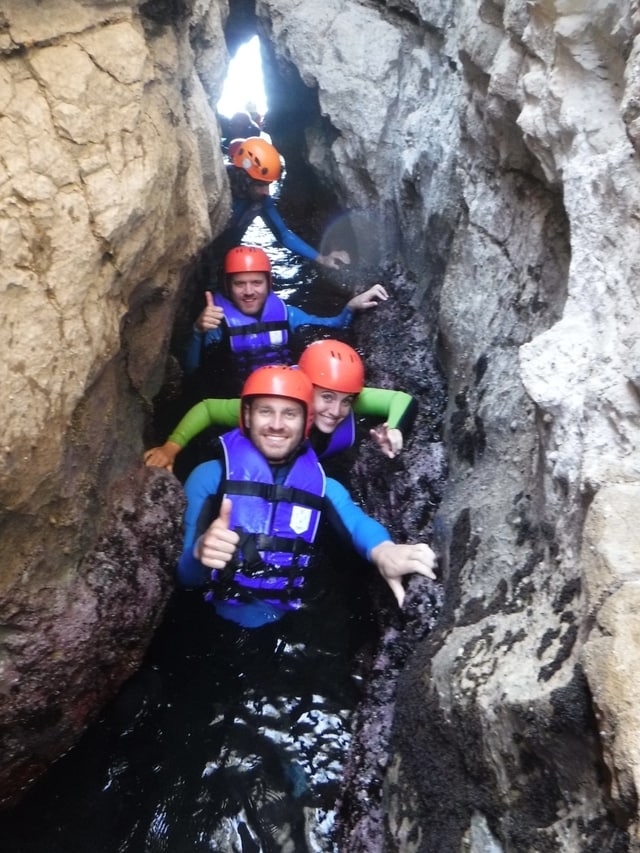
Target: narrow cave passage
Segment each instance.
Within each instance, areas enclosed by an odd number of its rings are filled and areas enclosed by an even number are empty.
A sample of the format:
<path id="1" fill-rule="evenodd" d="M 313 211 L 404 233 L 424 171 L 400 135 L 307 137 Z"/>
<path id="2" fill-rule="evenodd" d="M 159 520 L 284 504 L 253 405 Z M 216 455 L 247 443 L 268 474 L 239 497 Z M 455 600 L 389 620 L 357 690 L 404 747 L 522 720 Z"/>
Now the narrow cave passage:
<path id="1" fill-rule="evenodd" d="M 0 822 L 0 831 L 14 853 L 51 853 L 90 850 L 94 853 L 157 851 L 338 851 L 337 808 L 357 814 L 361 801 L 358 774 L 364 771 L 367 808 L 379 809 L 380 788 L 373 791 L 361 751 L 347 771 L 345 764 L 352 739 L 351 718 L 366 696 L 364 686 L 381 638 L 380 606 L 388 619 L 390 603 L 371 567 L 331 537 L 326 537 L 321 590 L 302 621 L 263 632 L 257 640 L 249 631 L 223 637 L 216 632 L 209 609 L 198 591 L 176 592 L 144 664 L 75 749 L 57 764 L 10 816 Z M 263 246 L 273 258 L 275 292 L 318 314 L 333 314 L 344 300 L 344 285 L 273 243 L 273 235 L 257 220 L 247 232 L 246 243 Z M 149 441 L 163 440 L 191 401 L 182 384 L 169 382 L 156 400 L 156 415 L 149 427 Z M 175 470 L 181 480 L 209 453 L 217 437 L 212 429 Z M 393 671 L 390 680 L 377 682 L 376 712 L 390 723 L 393 704 Z M 353 454 L 330 471 L 348 481 Z M 299 352 L 319 331 L 306 327 L 295 345 Z M 438 602 L 434 592 L 423 627 L 436 617 Z M 342 339 L 359 346 L 353 332 L 344 331 Z M 384 744 L 378 739 L 374 760 L 379 761 Z M 346 796 L 344 778 L 349 778 L 351 791 Z M 196 288 L 202 277 L 202 269 L 195 274 Z M 243 661 L 241 669 L 234 668 L 233 659 Z M 178 363 L 179 342 L 172 358 Z"/>
<path id="2" fill-rule="evenodd" d="M 401 387 L 419 399 L 419 418 L 400 459 L 382 459 L 365 440 L 341 471 L 358 500 L 401 541 L 434 543 L 447 596 L 433 633 L 418 645 L 440 609 L 439 587 L 420 586 L 399 615 L 371 571 L 329 539 L 325 587 L 301 625 L 263 639 L 218 633 L 199 592 L 175 592 L 145 662 L 80 745 L 54 768 L 14 814 L 0 818 L 0 838 L 16 853 L 164 850 L 359 850 L 414 843 L 424 849 L 626 848 L 637 818 L 634 791 L 608 784 L 626 765 L 618 746 L 634 728 L 633 718 L 614 729 L 634 680 L 609 685 L 602 643 L 622 670 L 634 655 L 623 595 L 607 597 L 613 571 L 627 577 L 630 560 L 603 568 L 601 557 L 623 529 L 636 477 L 637 363 L 634 328 L 638 129 L 637 33 L 625 4 L 540 15 L 539 4 L 274 3 L 251 0 L 150 0 L 141 4 L 83 3 L 80 18 L 61 0 L 52 15 L 22 3 L 9 3 L 2 23 L 6 152 L 8 327 L 7 531 L 3 577 L 5 795 L 66 749 L 112 686 L 137 667 L 162 614 L 179 546 L 180 489 L 191 467 L 216 444 L 214 432 L 176 466 L 177 479 L 142 467 L 141 450 L 163 441 L 198 395 L 185 381 L 183 350 L 214 274 L 215 246 L 196 257 L 208 235 L 224 227 L 228 204 L 214 111 L 226 54 L 258 30 L 263 37 L 270 128 L 288 168 L 276 201 L 285 221 L 323 254 L 351 205 L 369 219 L 380 251 L 330 273 L 264 242 L 276 272 L 276 292 L 292 305 L 330 314 L 360 285 L 381 281 L 393 297 L 374 317 L 351 328 L 373 387 Z M 46 346 L 33 348 L 34 315 L 46 323 Z M 151 407 L 173 329 L 165 382 Z M 152 510 L 123 526 L 131 506 Z M 434 370 L 433 338 L 448 388 Z"/>
<path id="3" fill-rule="evenodd" d="M 377 680 L 375 700 L 363 689 L 392 607 L 387 592 L 368 565 L 332 540 L 328 540 L 322 588 L 302 623 L 283 627 L 282 632 L 265 631 L 258 642 L 245 633 L 231 637 L 217 635 L 199 593 L 176 592 L 144 664 L 77 747 L 42 780 L 14 813 L 0 822 L 0 833 L 14 853 L 59 853 L 75 850 L 96 853 L 159 851 L 346 851 L 338 839 L 338 809 L 343 809 L 345 823 L 365 805 L 371 815 L 380 813 L 382 781 L 379 774 L 372 780 L 363 751 L 346 762 L 352 740 L 351 721 L 355 710 L 374 707 L 387 732 L 393 712 L 393 679 L 409 648 L 396 647 L 386 681 Z M 331 275 L 274 243 L 271 233 L 256 223 L 248 230 L 244 242 L 263 246 L 272 259 L 277 294 L 314 314 L 336 314 L 357 283 L 351 270 Z M 191 279 L 185 283 L 185 313 L 177 318 L 168 376 L 148 427 L 147 444 L 162 440 L 194 399 L 194 389 L 184 386 L 180 363 L 182 348 L 211 269 L 211 252 L 205 252 Z M 317 246 L 322 243 L 322 226 L 339 212 L 331 194 L 297 178 L 293 195 L 285 183 L 275 191 L 288 220 Z M 209 449 L 216 436 L 209 433 L 175 471 L 181 481 Z M 438 591 L 430 589 L 414 632 L 421 633 L 433 622 L 439 606 Z M 246 665 L 236 670 L 225 650 L 236 644 Z M 298 353 L 318 332 L 304 328 L 294 346 Z M 348 480 L 353 455 L 331 472 Z M 384 759 L 384 737 L 378 737 L 373 755 L 374 765 Z M 352 331 L 340 335 L 362 351 L 361 338 Z M 292 173 L 300 174 L 295 151 L 291 157 Z M 383 483 L 385 475 L 378 471 L 375 479 Z M 390 619 L 395 631 L 403 625 Z"/>

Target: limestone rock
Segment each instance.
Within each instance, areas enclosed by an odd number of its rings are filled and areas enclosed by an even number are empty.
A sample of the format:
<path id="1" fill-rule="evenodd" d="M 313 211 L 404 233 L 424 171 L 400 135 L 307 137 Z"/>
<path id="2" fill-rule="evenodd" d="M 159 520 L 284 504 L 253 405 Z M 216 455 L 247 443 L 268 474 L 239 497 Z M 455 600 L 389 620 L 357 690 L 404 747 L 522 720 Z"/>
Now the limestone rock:
<path id="1" fill-rule="evenodd" d="M 633 676 L 638 640 L 634 617 L 638 555 L 631 520 L 638 481 L 640 369 L 635 283 L 640 269 L 638 130 L 638 7 L 623 0 L 576 3 L 557 0 L 328 2 L 258 0 L 255 7 L 272 83 L 284 87 L 276 102 L 284 144 L 312 165 L 318 183 L 333 186 L 364 235 L 357 269 L 389 275 L 411 358 L 392 352 L 387 328 L 370 324 L 358 332 L 380 382 L 436 397 L 435 414 L 447 403 L 441 432 L 425 426 L 427 448 L 416 435 L 398 469 L 355 467 L 355 490 L 378 507 L 388 492 L 384 518 L 407 538 L 431 537 L 438 552 L 444 599 L 437 627 L 417 648 L 401 678 L 388 764 L 379 768 L 385 832 L 368 842 L 371 850 L 448 851 L 638 851 L 636 716 Z M 65 583 L 82 577 L 83 558 L 116 527 L 110 486 L 131 473 L 140 450 L 145 400 L 158 390 L 181 272 L 226 217 L 228 203 L 211 107 L 221 75 L 224 3 L 129 4 L 54 0 L 45 16 L 13 0 L 4 4 L 0 41 L 3 345 L 0 381 L 9 410 L 3 423 L 2 516 L 5 691 L 25 652 L 11 620 L 17 593 L 36 603 L 25 636 L 69 612 Z M 46 718 L 42 737 L 58 730 Z"/>
<path id="2" fill-rule="evenodd" d="M 412 302 L 425 312 L 425 334 L 439 354 L 449 395 L 444 430 L 449 476 L 433 526 L 444 586 L 444 613 L 402 677 L 386 787 L 387 834 L 369 849 L 457 852 L 465 842 L 477 850 L 637 850 L 637 824 L 634 692 L 626 683 L 638 648 L 631 615 L 638 559 L 629 520 L 638 478 L 638 335 L 635 287 L 640 261 L 638 234 L 639 172 L 637 153 L 637 4 L 528 2 L 437 3 L 397 2 L 359 5 L 327 3 L 318 8 L 285 0 L 259 0 L 256 7 L 283 78 L 292 62 L 315 95 L 321 117 L 302 138 L 310 162 L 367 221 L 377 223 L 381 256 L 399 258 L 417 285 Z M 364 347 L 384 351 L 384 332 L 368 328 Z M 408 514 L 409 536 L 421 535 L 419 520 Z M 402 386 L 403 374 L 390 368 L 385 379 Z M 611 507 L 608 527 L 596 521 L 603 508 Z M 369 473 L 360 471 L 360 488 L 367 494 Z M 392 503 L 401 494 L 389 479 Z"/>
<path id="3" fill-rule="evenodd" d="M 0 686 L 3 696 L 0 724 L 5 739 L 0 767 L 0 799 L 6 802 L 77 738 L 88 721 L 134 669 L 150 639 L 169 592 L 179 539 L 181 496 L 176 483 L 160 487 L 141 467 L 142 430 L 150 399 L 160 386 L 172 322 L 187 266 L 225 222 L 229 204 L 214 108 L 217 92 L 210 79 L 201 80 L 189 23 L 207 40 L 207 55 L 223 69 L 227 57 L 221 25 L 226 7 L 215 2 L 199 2 L 188 19 L 175 15 L 149 17 L 140 3 L 54 0 L 46 6 L 7 0 L 0 14 L 0 290 L 2 301 L 0 380 L 3 404 L 0 480 L 0 522 L 3 558 L 0 573 Z M 152 542 L 149 512 L 167 539 Z"/>

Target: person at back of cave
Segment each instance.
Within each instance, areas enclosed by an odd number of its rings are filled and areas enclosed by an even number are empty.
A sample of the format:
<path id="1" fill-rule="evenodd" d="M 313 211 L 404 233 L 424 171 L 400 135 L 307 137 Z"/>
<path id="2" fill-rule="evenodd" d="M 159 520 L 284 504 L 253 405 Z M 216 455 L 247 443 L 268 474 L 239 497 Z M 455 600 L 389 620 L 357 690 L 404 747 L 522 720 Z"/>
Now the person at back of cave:
<path id="1" fill-rule="evenodd" d="M 349 253 L 343 249 L 336 249 L 323 255 L 288 228 L 281 216 L 270 193 L 270 185 L 281 178 L 282 158 L 272 143 L 257 135 L 242 140 L 242 144 L 235 148 L 231 164 L 226 167 L 232 196 L 232 213 L 226 228 L 212 245 L 210 253 L 214 258 L 222 256 L 230 248 L 240 244 L 250 224 L 256 217 L 260 217 L 271 231 L 279 244 L 296 254 L 329 268 L 337 268 L 350 263 Z"/>
<path id="2" fill-rule="evenodd" d="M 384 422 L 368 432 L 386 457 L 395 458 L 403 448 L 404 439 L 413 424 L 417 410 L 416 400 L 406 392 L 364 387 L 364 365 L 358 353 L 349 345 L 339 340 L 325 339 L 313 342 L 305 348 L 298 363 L 299 367 L 312 382 L 314 394 L 314 419 L 309 436 L 310 444 L 320 459 L 325 460 L 353 446 L 357 438 L 356 417 L 384 417 Z M 230 428 L 237 424 L 240 413 L 240 398 L 220 399 L 210 398 L 202 401 L 189 410 L 163 445 L 146 450 L 143 457 L 146 465 L 164 468 L 172 471 L 177 455 L 196 437 L 212 426 Z"/>
<path id="3" fill-rule="evenodd" d="M 272 291 L 271 262 L 262 248 L 250 246 L 237 246 L 226 254 L 224 269 L 224 293 L 205 292 L 206 306 L 196 320 L 186 351 L 184 361 L 185 375 L 199 379 L 200 390 L 199 397 L 221 397 L 238 396 L 243 383 L 253 369 L 271 363 L 291 363 L 289 335 L 298 328 L 308 325 L 343 329 L 349 327 L 354 312 L 369 310 L 389 298 L 383 285 L 377 284 L 350 299 L 338 316 L 322 317 L 309 314 L 301 309 L 287 304 Z"/>
<path id="4" fill-rule="evenodd" d="M 249 137 L 260 136 L 261 128 L 254 120 L 248 111 L 236 111 L 231 118 L 220 121 L 223 138 L 222 143 L 222 147 L 226 154 L 229 150 L 229 146 L 232 140 L 244 140 Z"/>

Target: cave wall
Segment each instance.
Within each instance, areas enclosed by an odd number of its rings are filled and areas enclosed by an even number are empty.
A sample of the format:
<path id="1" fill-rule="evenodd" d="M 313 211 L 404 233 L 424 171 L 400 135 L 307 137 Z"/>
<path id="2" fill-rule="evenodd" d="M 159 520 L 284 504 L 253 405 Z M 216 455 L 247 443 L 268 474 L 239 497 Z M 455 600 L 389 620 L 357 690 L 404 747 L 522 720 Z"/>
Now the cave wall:
<path id="1" fill-rule="evenodd" d="M 0 9 L 0 289 L 2 296 L 0 379 L 3 435 L 0 472 L 0 669 L 2 757 L 0 764 L 0 803 L 8 803 L 78 737 L 84 726 L 135 669 L 163 612 L 181 540 L 182 493 L 178 486 L 141 467 L 142 433 L 152 398 L 161 384 L 171 325 L 186 268 L 227 219 L 229 202 L 214 111 L 228 61 L 222 28 L 227 9 L 225 3 L 159 4 L 59 0 L 43 5 L 10 0 Z"/>
<path id="2" fill-rule="evenodd" d="M 433 534 L 445 590 L 439 627 L 417 649 L 401 682 L 392 751 L 385 775 L 386 836 L 369 841 L 379 849 L 413 851 L 636 850 L 637 840 L 636 598 L 639 546 L 636 533 L 638 390 L 635 280 L 638 266 L 639 11 L 635 3 L 610 0 L 326 2 L 257 0 L 255 9 L 269 64 L 268 78 L 304 100 L 282 141 L 286 155 L 309 161 L 319 184 L 335 188 L 361 241 L 359 264 L 404 271 L 391 285 L 401 319 L 411 328 L 409 357 L 392 358 L 384 322 L 358 329 L 371 358 L 370 384 L 419 382 L 420 352 L 437 351 L 449 392 L 442 436 L 414 436 L 397 472 L 354 483 L 370 508 L 396 507 L 385 520 L 411 538 Z M 179 543 L 180 498 L 165 475 L 140 471 L 143 426 L 150 399 L 158 389 L 181 284 L 189 266 L 227 217 L 228 201 L 213 111 L 227 59 L 222 30 L 228 7 L 223 2 L 89 2 L 56 0 L 42 9 L 11 0 L 0 14 L 0 135 L 2 139 L 2 326 L 3 462 L 0 479 L 3 562 L 0 572 L 2 795 L 6 800 L 71 741 L 137 662 L 161 613 Z M 440 466 L 446 445 L 449 475 L 435 519 L 413 510 L 424 498 L 425 458 Z M 167 530 L 162 548 L 152 532 Z"/>
<path id="3" fill-rule="evenodd" d="M 640 553 L 631 514 L 638 478 L 637 304 L 638 234 L 638 9 L 636 3 L 502 2 L 293 3 L 258 0 L 257 11 L 283 76 L 293 64 L 322 113 L 305 131 L 307 158 L 368 227 L 376 229 L 382 259 L 400 258 L 416 288 L 400 295 L 423 313 L 423 333 L 437 350 L 449 390 L 443 437 L 448 453 L 449 476 L 433 527 L 446 598 L 439 626 L 414 655 L 400 686 L 393 751 L 386 776 L 387 831 L 376 850 L 483 851 L 637 850 L 637 705 L 632 668 L 638 654 L 635 601 Z M 406 475 L 376 487 L 362 480 L 359 490 L 376 510 L 387 501 L 401 507 Z M 384 329 L 367 328 L 364 339 L 375 363 L 388 343 Z M 399 386 L 407 375 L 401 362 L 377 374 Z M 405 512 L 406 529 L 413 538 L 423 534 L 412 512 Z M 425 452 L 411 446 L 407 468 Z"/>

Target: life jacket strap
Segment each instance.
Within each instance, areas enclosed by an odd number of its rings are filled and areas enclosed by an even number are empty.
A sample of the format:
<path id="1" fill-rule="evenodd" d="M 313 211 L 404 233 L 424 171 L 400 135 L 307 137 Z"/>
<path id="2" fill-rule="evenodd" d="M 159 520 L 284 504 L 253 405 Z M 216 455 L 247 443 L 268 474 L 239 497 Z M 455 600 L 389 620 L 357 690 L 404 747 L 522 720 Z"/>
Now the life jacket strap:
<path id="1" fill-rule="evenodd" d="M 270 502 L 281 502 L 301 504 L 315 510 L 322 510 L 324 506 L 324 501 L 322 497 L 302 489 L 282 485 L 244 481 L 234 481 L 226 480 L 223 487 L 224 493 L 231 495 L 259 497 Z"/>
<path id="2" fill-rule="evenodd" d="M 252 598 L 276 599 L 285 603 L 303 596 L 303 586 L 294 586 L 295 579 L 301 578 L 307 566 L 301 567 L 299 560 L 300 556 L 311 555 L 314 550 L 311 545 L 300 538 L 293 539 L 262 534 L 252 534 L 237 528 L 240 539 L 237 549 L 243 554 L 242 559 L 232 559 L 222 570 L 218 570 L 215 583 L 222 586 L 230 595 L 240 600 L 247 601 Z M 244 587 L 235 578 L 236 573 L 245 574 L 256 580 L 271 577 L 286 579 L 286 586 L 279 588 Z M 292 553 L 294 558 L 290 566 L 275 567 L 268 564 L 260 557 L 259 549 Z"/>
<path id="3" fill-rule="evenodd" d="M 275 320 L 271 321 L 258 321 L 249 325 L 241 326 L 228 326 L 228 330 L 230 337 L 239 336 L 243 336 L 247 334 L 258 334 L 263 332 L 280 331 L 288 331 L 289 325 L 287 320 Z"/>

